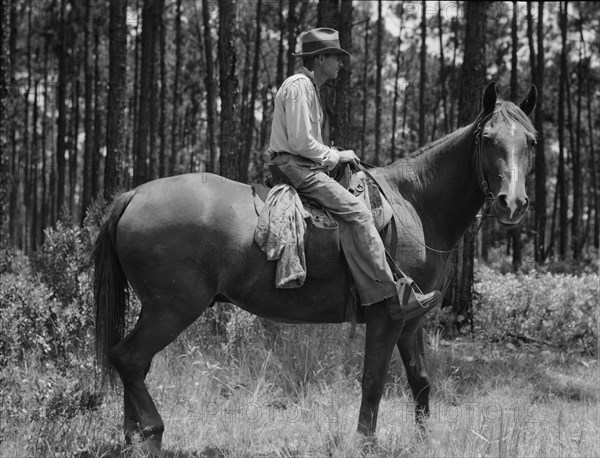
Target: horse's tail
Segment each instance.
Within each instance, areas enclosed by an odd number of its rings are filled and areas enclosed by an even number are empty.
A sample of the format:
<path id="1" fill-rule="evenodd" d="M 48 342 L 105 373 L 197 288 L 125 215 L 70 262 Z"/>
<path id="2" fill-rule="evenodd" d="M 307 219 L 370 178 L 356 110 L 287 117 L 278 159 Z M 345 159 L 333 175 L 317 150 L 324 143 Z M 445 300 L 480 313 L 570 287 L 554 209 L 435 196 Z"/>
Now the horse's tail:
<path id="1" fill-rule="evenodd" d="M 128 286 L 126 278 L 116 252 L 116 234 L 118 222 L 135 194 L 135 191 L 129 191 L 116 197 L 102 226 L 96 240 L 93 252 L 93 259 L 95 267 L 94 278 L 94 297 L 96 309 L 95 342 L 96 357 L 101 364 L 104 375 L 108 376 L 112 384 L 116 379 L 116 371 L 109 358 L 109 350 L 124 337 L 125 319 L 125 313 L 128 300 Z"/>

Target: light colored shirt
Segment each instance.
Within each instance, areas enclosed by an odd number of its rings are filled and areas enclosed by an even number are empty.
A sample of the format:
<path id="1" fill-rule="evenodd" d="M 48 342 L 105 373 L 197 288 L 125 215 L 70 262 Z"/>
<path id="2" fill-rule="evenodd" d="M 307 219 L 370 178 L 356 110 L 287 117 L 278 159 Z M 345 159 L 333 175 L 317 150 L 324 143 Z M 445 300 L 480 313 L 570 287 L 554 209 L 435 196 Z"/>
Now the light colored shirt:
<path id="1" fill-rule="evenodd" d="M 335 167 L 339 161 L 339 155 L 338 151 L 325 145 L 322 138 L 322 122 L 323 116 L 319 93 L 312 72 L 302 66 L 301 71 L 285 80 L 275 96 L 275 103 L 269 149 L 270 152 L 285 152 L 307 158 L 328 169 Z"/>

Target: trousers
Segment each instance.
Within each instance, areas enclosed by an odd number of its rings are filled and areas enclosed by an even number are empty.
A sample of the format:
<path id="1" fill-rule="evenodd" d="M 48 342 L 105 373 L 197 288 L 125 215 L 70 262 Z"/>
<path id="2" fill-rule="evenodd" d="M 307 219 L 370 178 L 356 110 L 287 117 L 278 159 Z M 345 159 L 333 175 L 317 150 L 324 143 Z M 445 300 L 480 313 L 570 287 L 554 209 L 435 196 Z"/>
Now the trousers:
<path id="1" fill-rule="evenodd" d="M 286 153 L 278 153 L 273 158 L 273 164 L 278 166 L 298 192 L 327 209 L 338 223 L 340 231 L 340 243 L 357 290 L 362 305 L 371 305 L 397 294 L 394 278 L 391 270 L 386 260 L 384 244 L 374 225 L 372 214 L 362 201 L 352 194 L 326 173 L 324 169 L 313 161 L 303 157 Z"/>

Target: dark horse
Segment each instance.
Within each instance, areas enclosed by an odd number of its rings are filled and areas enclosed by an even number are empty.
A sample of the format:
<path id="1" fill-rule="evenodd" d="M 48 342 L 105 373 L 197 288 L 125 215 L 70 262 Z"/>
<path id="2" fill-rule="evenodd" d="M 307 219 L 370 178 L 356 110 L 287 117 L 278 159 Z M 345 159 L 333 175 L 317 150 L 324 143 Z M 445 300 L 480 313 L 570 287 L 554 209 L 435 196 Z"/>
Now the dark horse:
<path id="1" fill-rule="evenodd" d="M 290 323 L 322 323 L 343 321 L 340 311 L 345 307 L 349 286 L 345 264 L 341 260 L 338 276 L 328 281 L 307 280 L 303 287 L 292 289 L 275 289 L 275 263 L 268 261 L 253 240 L 257 218 L 250 186 L 209 174 L 188 174 L 149 182 L 116 198 L 99 233 L 95 248 L 96 347 L 105 371 L 110 375 L 115 368 L 124 386 L 124 430 L 127 439 L 135 433 L 143 435 L 148 452 L 159 453 L 164 425 L 144 382 L 154 355 L 169 344 L 217 300 L 225 300 L 259 316 Z M 485 88 L 482 112 L 473 123 L 386 167 L 372 169 L 371 173 L 387 192 L 395 212 L 402 224 L 386 236 L 386 243 L 406 271 L 424 291 L 444 288 L 448 253 L 457 243 L 487 199 L 500 223 L 507 226 L 517 225 L 528 207 L 525 179 L 529 170 L 536 133 L 528 116 L 536 104 L 537 92 L 534 86 L 519 106 L 497 99 L 495 85 L 491 83 Z M 358 432 L 374 437 L 379 405 L 393 348 L 398 346 L 416 404 L 417 421 L 428 415 L 430 383 L 425 367 L 421 317 L 403 323 L 391 320 L 384 306 L 377 304 L 365 309 L 366 338 Z M 141 300 L 142 310 L 134 329 L 124 338 L 124 319 L 128 282 Z"/>

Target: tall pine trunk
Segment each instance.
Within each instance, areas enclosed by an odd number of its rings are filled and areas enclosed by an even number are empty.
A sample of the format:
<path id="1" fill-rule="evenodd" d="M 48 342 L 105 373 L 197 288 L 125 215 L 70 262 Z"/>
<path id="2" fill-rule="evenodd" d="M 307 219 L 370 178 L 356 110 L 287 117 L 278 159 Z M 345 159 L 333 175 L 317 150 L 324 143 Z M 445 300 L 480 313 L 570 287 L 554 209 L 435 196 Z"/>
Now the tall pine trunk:
<path id="1" fill-rule="evenodd" d="M 425 0 L 422 0 L 422 14 L 420 27 L 421 27 L 420 65 L 419 88 L 419 116 L 418 139 L 418 146 L 420 147 L 424 145 L 426 141 L 425 124 L 425 118 L 426 102 L 425 98 L 426 84 L 426 54 L 427 50 L 426 39 L 427 32 L 426 21 L 426 13 L 427 9 Z"/>
<path id="2" fill-rule="evenodd" d="M 566 2 L 561 2 L 559 17 L 561 32 L 560 74 L 559 85 L 558 112 L 558 129 L 559 159 L 557 177 L 557 185 L 559 196 L 559 245 L 558 250 L 560 259 L 565 259 L 567 254 L 568 240 L 568 187 L 566 174 L 565 143 L 565 137 L 564 133 L 565 123 L 565 96 L 568 74 L 566 58 L 567 51 L 566 46 L 567 27 L 566 6 Z"/>
<path id="3" fill-rule="evenodd" d="M 216 142 L 216 113 L 215 108 L 216 92 L 213 60 L 212 41 L 208 0 L 202 0 L 203 30 L 204 34 L 205 62 L 206 73 L 205 80 L 207 103 L 207 130 L 210 161 L 210 165 L 209 170 L 214 173 L 219 173 L 219 153 Z"/>
<path id="4" fill-rule="evenodd" d="M 250 84 L 250 101 L 247 109 L 246 130 L 244 145 L 244 150 L 240 158 L 240 179 L 243 183 L 248 181 L 248 170 L 251 152 L 253 146 L 252 142 L 255 128 L 255 113 L 257 96 L 258 80 L 260 51 L 261 35 L 261 16 L 262 0 L 257 0 L 256 13 L 255 36 L 253 61 L 252 66 L 252 78 Z"/>
<path id="5" fill-rule="evenodd" d="M 85 0 L 85 7 L 84 46 L 83 52 L 84 56 L 84 131 L 85 135 L 84 146 L 83 171 L 83 186 L 81 212 L 81 223 L 85 217 L 87 209 L 91 203 L 92 199 L 92 175 L 93 171 L 92 167 L 93 145 L 93 74 L 91 60 L 92 49 L 91 42 L 91 0 Z"/>
<path id="6" fill-rule="evenodd" d="M 466 27 L 464 45 L 464 59 L 460 72 L 460 79 L 463 83 L 459 91 L 458 110 L 458 121 L 460 126 L 464 126 L 473 120 L 479 112 L 482 92 L 485 81 L 485 31 L 487 2 L 470 2 L 465 5 L 466 15 Z M 444 299 L 444 306 L 451 306 L 457 318 L 456 324 L 459 328 L 468 323 L 472 326 L 472 303 L 474 248 L 473 237 L 475 229 L 473 225 L 464 235 L 461 241 L 463 248 L 462 252 L 453 257 L 453 271 L 449 288 Z"/>
<path id="7" fill-rule="evenodd" d="M 0 157 L 0 251 L 10 244 L 10 214 L 10 198 L 12 179 L 12 157 L 9 153 L 9 134 L 11 127 L 9 116 L 13 101 L 13 88 L 11 84 L 12 76 L 12 59 L 10 46 L 11 42 L 11 19 L 12 5 L 10 0 L 4 0 L 0 3 L 1 37 L 2 48 L 0 58 L 0 98 L 1 102 L 0 107 L 0 149 L 2 153 Z"/>
<path id="8" fill-rule="evenodd" d="M 378 16 L 376 42 L 376 76 L 375 99 L 375 160 L 374 158 L 375 165 L 380 165 L 381 140 L 382 120 L 382 83 L 383 61 L 383 53 L 382 49 L 383 45 L 383 22 L 384 20 L 382 12 L 382 0 L 378 0 Z"/>
<path id="9" fill-rule="evenodd" d="M 182 0 L 177 0 L 175 22 L 175 64 L 173 81 L 172 102 L 171 144 L 171 149 L 168 160 L 168 175 L 174 175 L 174 167 L 179 147 L 179 116 L 181 97 L 179 85 L 180 84 L 182 43 L 181 23 L 182 5 Z"/>
<path id="10" fill-rule="evenodd" d="M 61 38 L 57 48 L 58 50 L 58 66 L 57 105 L 58 116 L 57 121 L 57 142 L 56 153 L 57 177 L 56 212 L 61 212 L 65 201 L 65 180 L 66 168 L 65 155 L 67 148 L 65 140 L 67 136 L 67 108 L 66 101 L 68 62 L 68 31 L 66 15 L 66 6 L 67 0 L 61 0 L 60 7 L 60 29 L 59 34 Z M 52 224 L 54 225 L 59 215 L 53 214 Z"/>
<path id="11" fill-rule="evenodd" d="M 333 143 L 344 148 L 350 148 L 349 144 L 351 128 L 350 124 L 351 118 L 348 114 L 350 102 L 350 90 L 351 60 L 349 56 L 342 55 L 342 59 L 343 67 L 339 70 L 335 86 L 335 104 L 334 108 L 335 114 L 335 122 L 333 132 Z M 341 0 L 339 14 L 339 24 L 338 28 L 341 47 L 352 54 L 352 0 Z"/>
<path id="12" fill-rule="evenodd" d="M 392 109 L 392 130 L 390 159 L 393 163 L 397 159 L 396 148 L 397 113 L 397 109 L 399 94 L 399 79 L 401 71 L 401 60 L 402 56 L 401 52 L 402 38 L 402 32 L 404 11 L 403 4 L 401 4 L 399 14 L 400 12 L 397 45 L 395 60 L 396 67 L 395 71 L 393 104 Z"/>
<path id="13" fill-rule="evenodd" d="M 368 55 L 369 35 L 369 17 L 367 17 L 365 21 L 364 46 L 365 52 L 365 56 L 363 68 L 362 83 L 362 123 L 360 141 L 361 139 L 361 154 L 364 159 L 365 157 L 366 128 L 367 122 L 368 93 L 368 86 L 367 82 L 369 65 L 366 56 Z"/>
<path id="14" fill-rule="evenodd" d="M 104 196 L 108 201 L 122 186 L 121 169 L 120 165 L 125 152 L 125 137 L 124 132 L 126 100 L 126 48 L 127 40 L 126 3 L 119 0 L 110 0 L 110 20 L 109 29 L 110 33 L 109 52 L 109 87 L 107 111 L 108 115 L 107 122 L 106 137 L 107 153 L 105 166 L 104 189 Z"/>
<path id="15" fill-rule="evenodd" d="M 158 0 L 144 0 L 142 10 L 141 54 L 140 71 L 138 118 L 138 122 L 134 160 L 134 186 L 137 186 L 149 180 L 151 176 L 151 157 L 150 157 L 152 137 L 151 126 L 152 110 L 153 106 L 152 96 L 155 72 L 154 65 L 154 58 L 156 42 L 155 17 L 155 10 L 158 6 Z"/>
<path id="16" fill-rule="evenodd" d="M 544 78 L 544 29 L 543 25 L 544 17 L 544 2 L 538 2 L 537 33 L 537 52 L 533 45 L 533 31 L 531 7 L 531 3 L 527 3 L 528 15 L 528 27 L 531 59 L 532 63 L 532 81 L 536 85 L 538 93 L 537 102 L 535 109 L 534 125 L 539 135 L 535 157 L 535 197 L 534 208 L 535 212 L 534 229 L 534 257 L 537 264 L 544 263 L 546 255 L 545 241 L 547 212 L 546 207 L 547 194 L 546 187 L 546 167 L 543 124 Z"/>
<path id="17" fill-rule="evenodd" d="M 236 15 L 235 6 L 232 0 L 219 0 L 219 66 L 221 110 L 220 135 L 220 175 L 236 180 L 240 179 L 239 160 L 239 149 L 237 132 L 239 132 L 238 113 L 238 79 L 236 63 L 237 59 L 233 33 L 236 21 Z"/>

